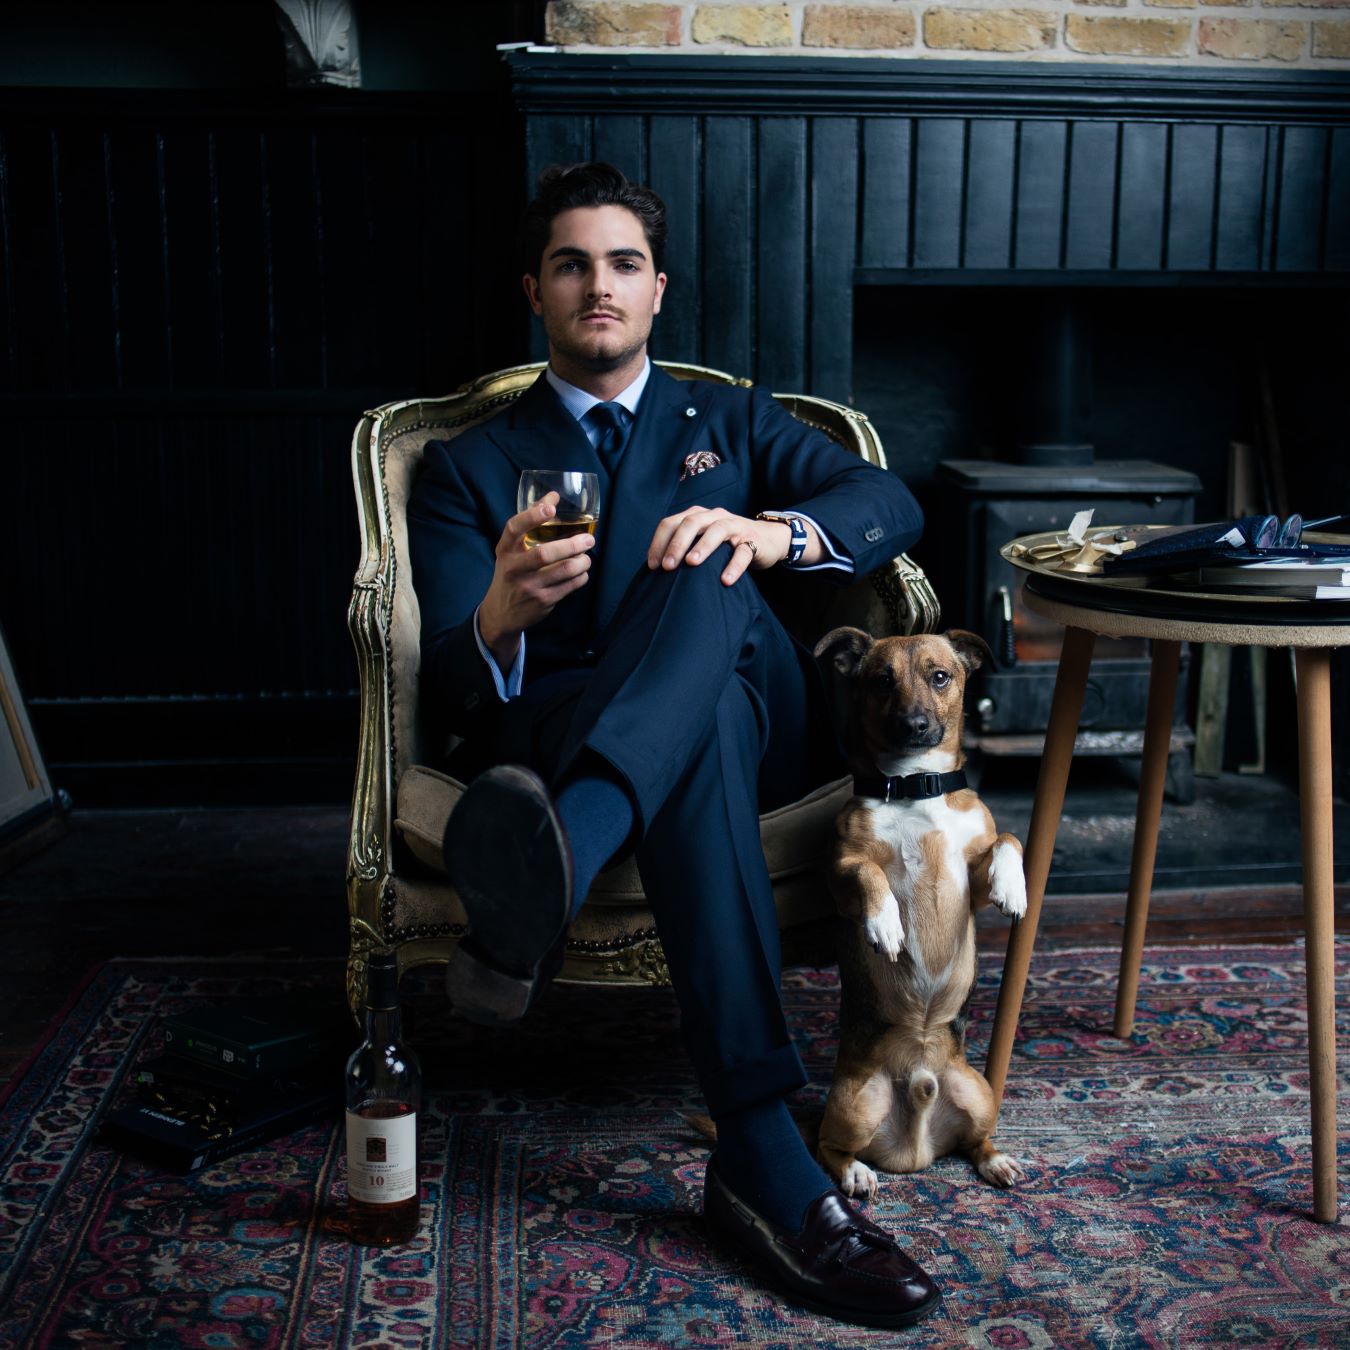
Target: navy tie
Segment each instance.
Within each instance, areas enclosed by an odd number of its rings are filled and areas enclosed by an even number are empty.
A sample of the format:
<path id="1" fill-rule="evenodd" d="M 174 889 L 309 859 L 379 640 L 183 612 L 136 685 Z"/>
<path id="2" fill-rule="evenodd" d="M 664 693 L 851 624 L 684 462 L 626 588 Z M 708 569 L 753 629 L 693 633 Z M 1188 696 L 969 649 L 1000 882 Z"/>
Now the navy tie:
<path id="1" fill-rule="evenodd" d="M 629 413 L 617 402 L 602 402 L 593 406 L 586 415 L 600 432 L 595 448 L 602 465 L 611 479 L 615 476 L 622 453 L 630 434 Z"/>

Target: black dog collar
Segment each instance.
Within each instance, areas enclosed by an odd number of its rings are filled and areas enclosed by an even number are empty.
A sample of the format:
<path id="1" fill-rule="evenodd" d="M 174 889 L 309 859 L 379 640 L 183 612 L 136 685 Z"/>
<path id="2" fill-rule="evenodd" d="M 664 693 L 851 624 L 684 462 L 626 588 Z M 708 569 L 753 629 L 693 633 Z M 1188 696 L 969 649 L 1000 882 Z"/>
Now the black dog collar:
<path id="1" fill-rule="evenodd" d="M 854 795 L 888 801 L 901 799 L 922 800 L 929 799 L 966 788 L 968 784 L 964 769 L 946 773 L 918 773 L 901 777 L 854 779 Z"/>

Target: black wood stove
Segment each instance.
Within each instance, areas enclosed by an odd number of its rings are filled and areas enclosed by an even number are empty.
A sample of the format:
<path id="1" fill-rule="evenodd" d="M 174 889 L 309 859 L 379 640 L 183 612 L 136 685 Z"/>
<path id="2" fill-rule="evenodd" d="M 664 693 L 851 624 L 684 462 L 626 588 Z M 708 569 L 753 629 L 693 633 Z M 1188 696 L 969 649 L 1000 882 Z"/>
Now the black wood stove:
<path id="1" fill-rule="evenodd" d="M 996 666 L 977 674 L 968 722 L 968 747 L 989 755 L 1037 756 L 1042 752 L 1063 630 L 1023 608 L 1020 574 L 1000 557 L 1000 549 L 1016 536 L 1068 527 L 1076 512 L 1093 510 L 1093 528 L 1118 524 L 1182 524 L 1192 522 L 1200 482 L 1193 473 L 1145 460 L 1096 461 L 1089 435 L 1091 407 L 1091 339 L 1070 295 L 1050 295 L 1028 309 L 1024 375 L 1009 411 L 1013 434 L 1003 458 L 946 460 L 937 465 L 923 553 L 943 602 L 944 626 L 968 628 L 985 636 L 995 652 Z M 1129 756 L 1141 753 L 1149 673 L 1147 642 L 1099 641 L 1086 692 L 1076 753 Z M 1192 793 L 1188 747 L 1194 739 L 1184 722 L 1184 691 L 1179 696 L 1169 787 L 1175 797 L 1187 798 Z"/>

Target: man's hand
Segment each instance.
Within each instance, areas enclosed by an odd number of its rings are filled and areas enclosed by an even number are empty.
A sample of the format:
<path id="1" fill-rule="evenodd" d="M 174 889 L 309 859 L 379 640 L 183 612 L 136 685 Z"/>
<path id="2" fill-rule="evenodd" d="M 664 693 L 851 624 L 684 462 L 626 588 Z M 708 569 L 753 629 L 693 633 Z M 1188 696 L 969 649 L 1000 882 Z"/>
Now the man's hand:
<path id="1" fill-rule="evenodd" d="M 492 581 L 480 607 L 478 619 L 481 637 L 504 672 L 514 663 L 522 632 L 545 618 L 562 599 L 586 584 L 591 563 L 589 552 L 596 542 L 592 535 L 582 534 L 527 548 L 524 543 L 527 532 L 554 516 L 559 494 L 550 492 L 527 510 L 508 519 L 495 549 L 496 562 Z"/>
<path id="2" fill-rule="evenodd" d="M 730 587 L 750 568 L 762 570 L 773 566 L 787 556 L 791 543 L 791 528 L 783 522 L 755 520 L 733 515 L 722 509 L 694 506 L 659 522 L 648 551 L 647 564 L 650 569 L 672 570 L 682 564 L 700 566 L 723 542 L 734 545 L 732 558 L 721 574 L 721 581 Z M 820 552 L 820 543 L 808 523 L 809 539 L 805 561 L 814 561 L 812 554 Z"/>

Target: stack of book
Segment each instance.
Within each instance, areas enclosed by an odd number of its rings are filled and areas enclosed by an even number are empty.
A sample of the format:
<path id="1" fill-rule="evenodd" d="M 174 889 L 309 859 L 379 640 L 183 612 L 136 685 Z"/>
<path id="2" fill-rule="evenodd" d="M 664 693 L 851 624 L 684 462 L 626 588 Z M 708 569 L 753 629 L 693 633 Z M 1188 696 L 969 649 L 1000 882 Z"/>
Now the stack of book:
<path id="1" fill-rule="evenodd" d="M 102 1124 L 102 1140 L 174 1172 L 186 1173 L 275 1138 L 334 1113 L 341 1100 L 343 1067 L 352 1037 L 352 1024 L 332 1009 L 290 1002 L 260 1003 L 243 1010 L 207 1005 L 162 1020 L 164 1053 L 139 1064 L 134 1072 L 138 1101 L 111 1111 Z"/>
<path id="2" fill-rule="evenodd" d="M 1305 599 L 1350 599 L 1350 560 L 1312 556 L 1305 558 L 1280 558 L 1200 567 L 1199 578 L 1201 586 L 1206 589 L 1245 590 Z"/>

